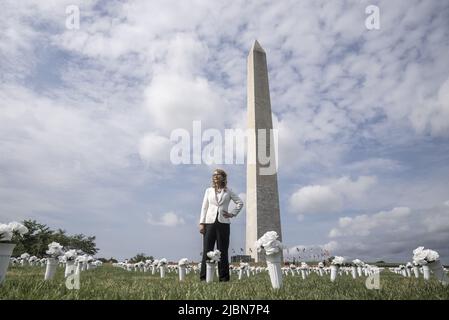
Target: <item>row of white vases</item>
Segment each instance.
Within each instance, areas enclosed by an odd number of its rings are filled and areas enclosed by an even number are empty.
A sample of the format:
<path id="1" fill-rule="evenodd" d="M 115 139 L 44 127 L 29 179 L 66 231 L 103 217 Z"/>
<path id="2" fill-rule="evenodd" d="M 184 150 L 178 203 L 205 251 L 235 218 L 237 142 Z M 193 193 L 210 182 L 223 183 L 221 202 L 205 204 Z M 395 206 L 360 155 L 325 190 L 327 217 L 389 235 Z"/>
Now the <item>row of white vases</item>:
<path id="1" fill-rule="evenodd" d="M 448 284 L 449 280 L 447 274 L 447 270 L 444 268 L 439 260 L 432 262 L 421 266 L 416 264 L 408 263 L 405 265 L 401 265 L 395 268 L 388 268 L 392 272 L 401 275 L 405 277 L 412 277 L 412 273 L 415 278 L 419 278 L 422 274 L 423 279 L 427 281 L 429 280 L 432 273 L 434 274 L 437 279 L 444 284 Z"/>
<path id="2" fill-rule="evenodd" d="M 34 267 L 46 267 L 44 276 L 44 280 L 51 280 L 53 279 L 58 267 L 65 267 L 65 278 L 71 273 L 78 273 L 82 271 L 94 269 L 102 264 L 101 261 L 87 261 L 83 262 L 79 261 L 63 261 L 59 259 L 55 258 L 42 258 L 40 259 L 36 257 L 33 259 L 34 256 L 28 259 L 26 258 L 10 258 L 10 266 L 23 267 L 27 266 Z"/>
<path id="3" fill-rule="evenodd" d="M 55 258 L 47 258 L 45 275 L 44 276 L 44 280 L 52 280 L 54 277 L 58 267 L 65 267 L 64 276 L 66 278 L 71 274 L 79 274 L 83 271 L 90 270 L 94 269 L 102 265 L 101 261 L 79 261 L 69 260 L 64 262 L 60 262 Z"/>

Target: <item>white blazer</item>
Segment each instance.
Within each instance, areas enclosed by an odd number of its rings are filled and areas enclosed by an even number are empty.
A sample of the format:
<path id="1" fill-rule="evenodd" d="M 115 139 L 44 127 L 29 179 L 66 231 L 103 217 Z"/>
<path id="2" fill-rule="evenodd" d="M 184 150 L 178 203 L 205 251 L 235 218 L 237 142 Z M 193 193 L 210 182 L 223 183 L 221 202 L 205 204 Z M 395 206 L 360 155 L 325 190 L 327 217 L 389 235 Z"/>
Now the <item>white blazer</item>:
<path id="1" fill-rule="evenodd" d="M 231 199 L 237 204 L 235 209 L 230 213 L 235 216 L 239 213 L 243 206 L 243 202 L 238 195 L 233 192 L 230 188 L 227 188 L 220 193 L 216 195 L 213 186 L 206 189 L 201 209 L 200 224 L 210 224 L 214 223 L 217 215 L 217 209 L 219 213 L 218 216 L 218 221 L 222 223 L 226 223 L 230 224 L 230 219 L 223 216 L 223 211 L 228 212 L 228 207 Z"/>

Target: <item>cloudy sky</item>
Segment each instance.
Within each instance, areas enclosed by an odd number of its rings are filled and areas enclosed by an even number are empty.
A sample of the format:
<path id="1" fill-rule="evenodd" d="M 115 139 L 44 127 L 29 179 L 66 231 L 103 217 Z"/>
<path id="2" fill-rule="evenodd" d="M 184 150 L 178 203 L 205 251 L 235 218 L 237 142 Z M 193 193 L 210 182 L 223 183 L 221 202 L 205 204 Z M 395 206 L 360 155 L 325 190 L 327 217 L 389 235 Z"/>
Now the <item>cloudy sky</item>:
<path id="1" fill-rule="evenodd" d="M 199 259 L 201 237 L 197 230 L 202 198 L 215 164 L 174 165 L 170 162 L 171 132 L 180 128 L 192 132 L 192 121 L 200 121 L 203 129 L 246 128 L 246 58 L 254 39 L 258 39 L 267 53 L 274 125 L 279 131 L 279 189 L 284 244 L 290 246 L 322 246 L 333 254 L 368 260 L 409 261 L 412 250 L 420 245 L 436 249 L 447 263 L 449 255 L 449 5 L 446 1 L 317 1 L 94 1 L 7 1 L 2 1 L 0 35 L 0 221 L 34 219 L 69 232 L 96 235 L 100 256 L 123 258 L 142 252 L 158 257 Z M 246 184 L 245 165 L 218 165 L 228 171 L 230 187 L 245 200 Z M 231 248 L 238 252 L 245 244 L 245 210 L 232 223 Z M 365 8 L 374 4 L 380 8 L 380 30 L 367 30 Z M 80 28 L 73 28 L 71 12 L 67 5 L 77 5 L 80 13 Z"/>

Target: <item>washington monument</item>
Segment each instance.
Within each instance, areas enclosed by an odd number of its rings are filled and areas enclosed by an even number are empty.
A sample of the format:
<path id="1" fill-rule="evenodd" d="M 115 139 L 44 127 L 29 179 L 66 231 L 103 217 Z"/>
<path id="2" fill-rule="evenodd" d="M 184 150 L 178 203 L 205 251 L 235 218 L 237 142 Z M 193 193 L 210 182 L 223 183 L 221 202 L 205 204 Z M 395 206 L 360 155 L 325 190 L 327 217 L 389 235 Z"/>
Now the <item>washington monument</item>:
<path id="1" fill-rule="evenodd" d="M 260 154 L 270 156 L 271 160 L 276 162 L 273 139 L 271 129 L 273 129 L 266 54 L 256 39 L 249 53 L 247 61 L 247 110 L 248 128 L 249 132 L 253 138 L 248 139 L 247 159 L 257 159 L 252 162 L 247 160 L 247 191 L 246 195 L 247 199 L 246 217 L 246 254 L 252 256 L 256 262 L 265 261 L 265 255 L 257 252 L 254 246 L 255 241 L 261 237 L 266 231 L 276 231 L 279 236 L 278 240 L 282 240 L 281 230 L 277 175 L 276 171 L 267 173 L 264 167 L 259 161 Z M 259 151 L 259 147 L 266 149 Z M 265 137 L 259 133 L 264 132 Z M 261 138 L 266 141 L 261 143 Z"/>

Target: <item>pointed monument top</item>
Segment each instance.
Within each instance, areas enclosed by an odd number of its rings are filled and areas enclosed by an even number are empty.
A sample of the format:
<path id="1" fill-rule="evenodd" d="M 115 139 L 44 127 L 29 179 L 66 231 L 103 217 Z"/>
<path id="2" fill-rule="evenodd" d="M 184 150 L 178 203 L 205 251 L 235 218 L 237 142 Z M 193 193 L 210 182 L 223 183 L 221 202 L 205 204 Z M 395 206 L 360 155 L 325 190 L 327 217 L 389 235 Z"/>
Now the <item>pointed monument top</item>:
<path id="1" fill-rule="evenodd" d="M 255 40 L 252 46 L 251 51 L 251 52 L 254 51 L 258 51 L 264 53 L 265 53 L 264 49 L 261 46 L 257 40 Z"/>

